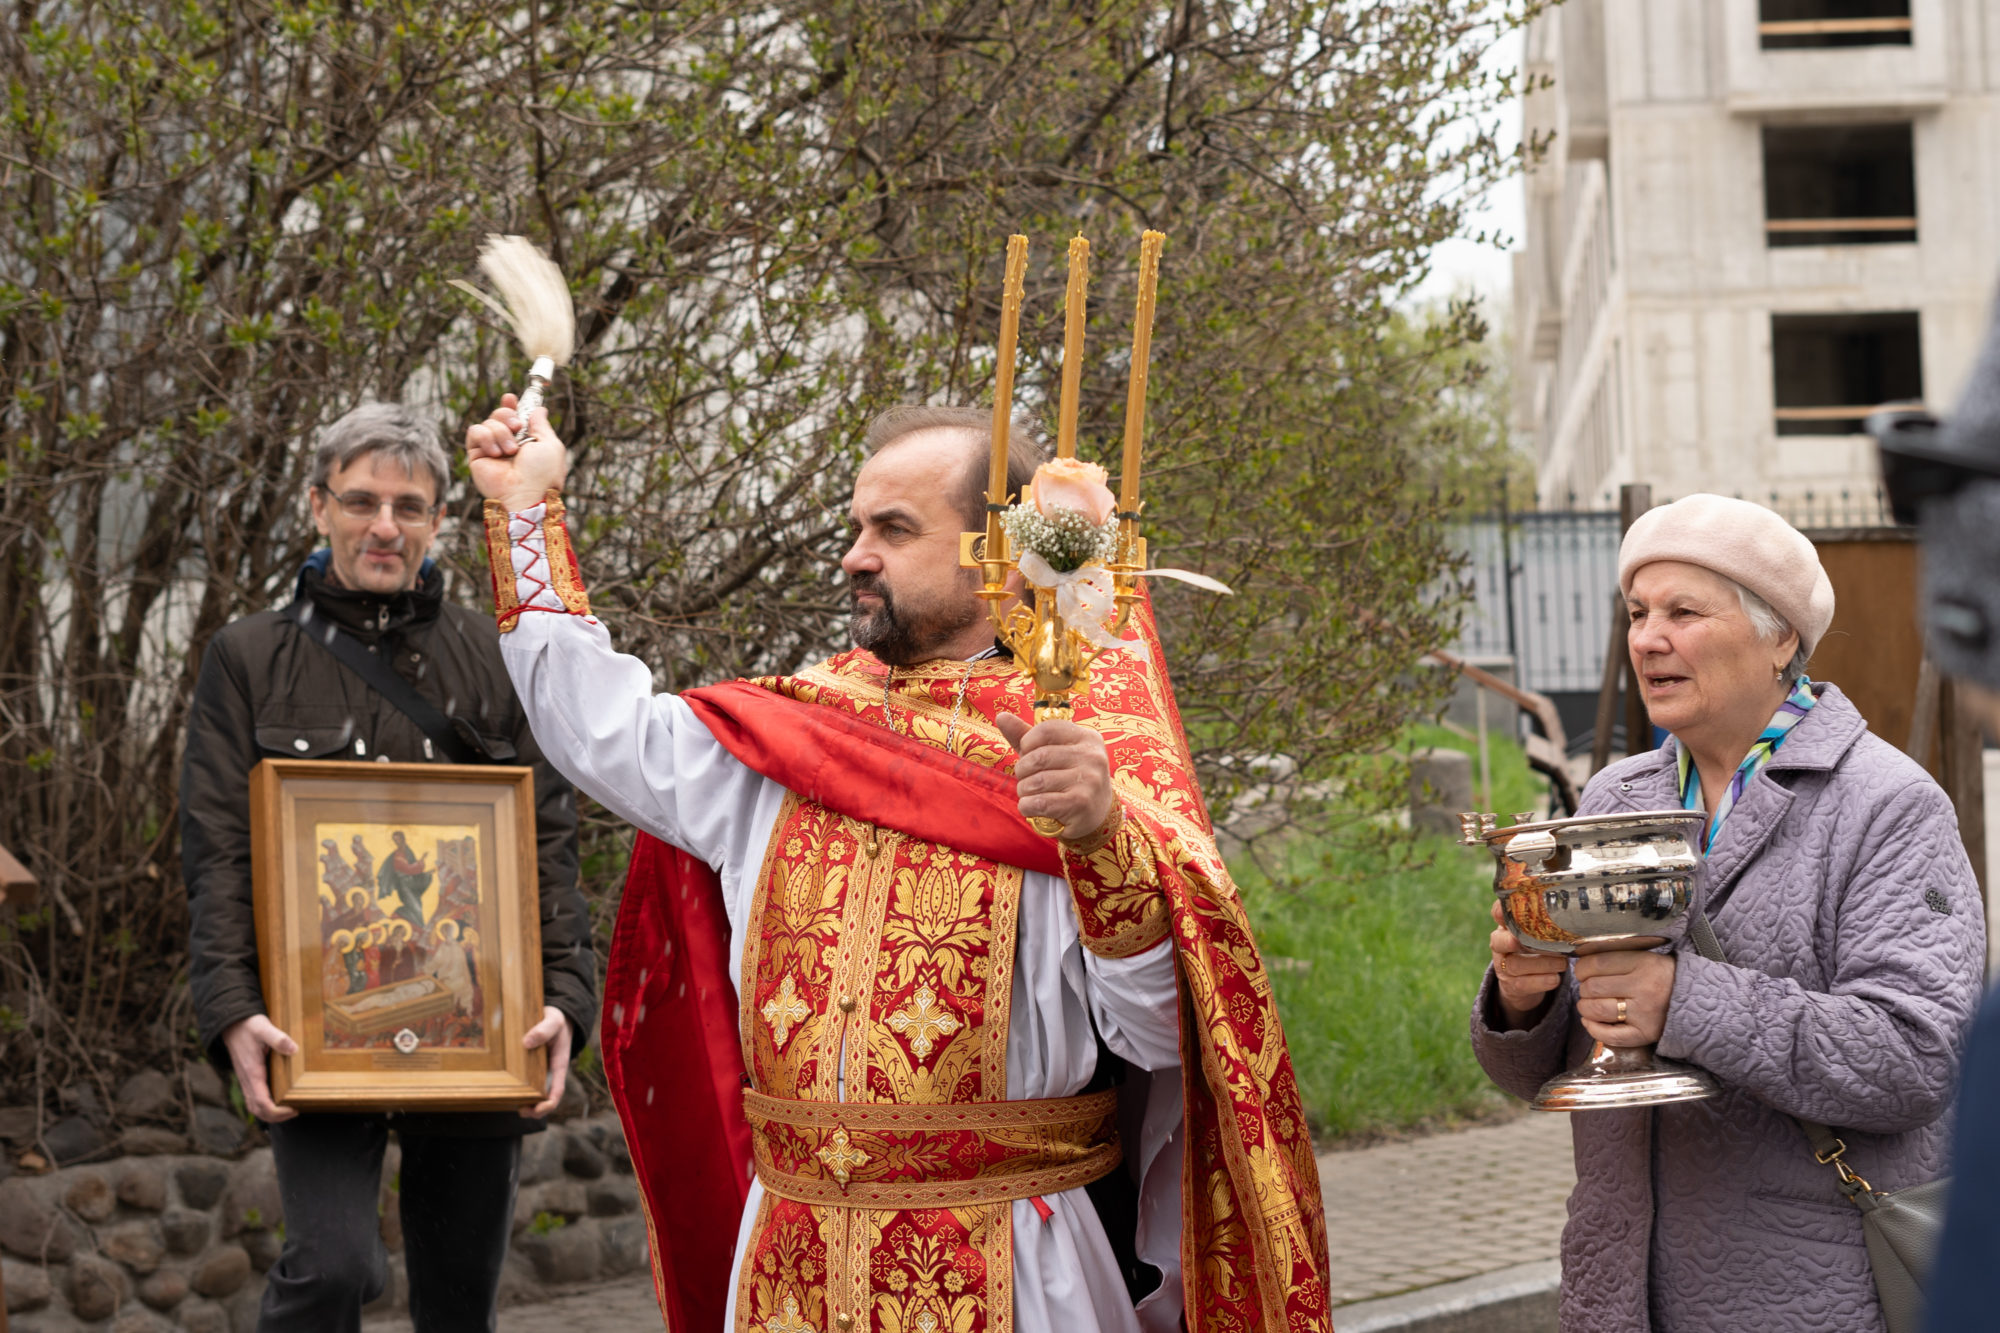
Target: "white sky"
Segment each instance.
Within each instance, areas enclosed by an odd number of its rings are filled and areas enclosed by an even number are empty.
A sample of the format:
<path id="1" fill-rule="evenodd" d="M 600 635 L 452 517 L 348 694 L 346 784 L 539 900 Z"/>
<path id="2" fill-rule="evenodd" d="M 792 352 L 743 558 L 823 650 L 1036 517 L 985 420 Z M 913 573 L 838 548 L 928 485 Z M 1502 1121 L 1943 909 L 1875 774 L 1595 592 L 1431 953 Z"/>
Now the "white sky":
<path id="1" fill-rule="evenodd" d="M 1430 276 L 1412 293 L 1411 304 L 1421 305 L 1467 291 L 1480 295 L 1490 307 L 1504 307 L 1511 292 L 1511 260 L 1509 252 L 1491 244 L 1477 244 L 1466 237 L 1483 229 L 1502 233 L 1509 250 L 1520 246 L 1524 222 L 1524 195 L 1522 178 L 1518 174 L 1499 184 L 1467 219 L 1465 234 L 1447 241 L 1433 251 Z M 1518 67 L 1524 49 L 1523 34 L 1517 30 L 1495 46 L 1483 63 L 1490 69 Z M 1517 98 L 1492 113 L 1498 120 L 1503 145 L 1511 147 L 1519 142 L 1522 109 Z"/>

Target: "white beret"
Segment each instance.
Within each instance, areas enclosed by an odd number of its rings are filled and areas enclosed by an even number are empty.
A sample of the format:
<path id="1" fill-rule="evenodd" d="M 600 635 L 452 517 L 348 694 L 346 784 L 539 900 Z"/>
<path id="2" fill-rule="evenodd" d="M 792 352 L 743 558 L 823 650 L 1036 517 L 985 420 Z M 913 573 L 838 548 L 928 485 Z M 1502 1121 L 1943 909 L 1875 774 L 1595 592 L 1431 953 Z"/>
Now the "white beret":
<path id="1" fill-rule="evenodd" d="M 1637 569 L 1657 561 L 1678 561 L 1700 566 L 1733 580 L 1766 601 L 1798 635 L 1809 656 L 1832 621 L 1835 608 L 1834 592 L 1811 541 L 1772 511 L 1752 502 L 1709 494 L 1694 494 L 1647 512 L 1634 523 L 1622 542 L 1619 561 L 1620 590 L 1629 596 Z"/>

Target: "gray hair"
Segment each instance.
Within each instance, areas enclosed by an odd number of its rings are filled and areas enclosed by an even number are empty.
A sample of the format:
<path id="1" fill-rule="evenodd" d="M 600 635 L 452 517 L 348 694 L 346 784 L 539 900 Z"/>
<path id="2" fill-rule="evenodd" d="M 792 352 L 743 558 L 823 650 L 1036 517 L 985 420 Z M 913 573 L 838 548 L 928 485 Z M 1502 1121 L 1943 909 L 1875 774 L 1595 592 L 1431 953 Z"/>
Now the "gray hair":
<path id="1" fill-rule="evenodd" d="M 433 502 L 443 502 L 450 482 L 449 460 L 438 440 L 437 430 L 399 403 L 376 402 L 356 407 L 323 429 L 317 445 L 310 478 L 312 487 L 324 489 L 332 472 L 346 468 L 365 455 L 378 452 L 387 460 L 398 463 L 413 477 L 428 472 L 434 482 Z"/>
<path id="2" fill-rule="evenodd" d="M 968 407 L 933 405 L 904 405 L 889 408 L 869 422 L 864 441 L 866 452 L 872 456 L 920 431 L 939 429 L 958 430 L 976 437 L 982 445 L 972 456 L 958 499 L 968 530 L 982 530 L 986 521 L 986 498 L 993 418 L 991 410 Z M 1047 453 L 1041 442 L 1039 430 L 1034 421 L 1017 415 L 1010 422 L 1006 486 L 1010 494 L 1020 499 Z"/>
<path id="3" fill-rule="evenodd" d="M 1735 588 L 1742 609 L 1761 639 L 1767 642 L 1776 642 L 1793 629 L 1766 601 L 1746 587 L 1732 579 L 1727 581 Z M 1788 689 L 1803 675 L 1810 656 L 1802 638 L 1784 669 L 1784 680 Z"/>

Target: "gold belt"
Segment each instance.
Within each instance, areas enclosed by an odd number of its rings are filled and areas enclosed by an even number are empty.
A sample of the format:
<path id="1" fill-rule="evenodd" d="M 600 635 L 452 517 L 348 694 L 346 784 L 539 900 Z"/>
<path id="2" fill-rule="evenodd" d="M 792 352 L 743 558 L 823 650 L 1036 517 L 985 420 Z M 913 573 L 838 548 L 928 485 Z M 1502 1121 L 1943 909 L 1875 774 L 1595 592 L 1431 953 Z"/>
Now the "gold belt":
<path id="1" fill-rule="evenodd" d="M 1054 1193 L 1084 1185 L 1109 1173 L 1121 1161 L 1115 1090 L 1067 1098 L 937 1105 L 810 1102 L 777 1098 L 745 1089 L 745 1112 L 752 1130 L 754 1167 L 767 1192 L 797 1202 L 883 1209 L 958 1207 Z"/>

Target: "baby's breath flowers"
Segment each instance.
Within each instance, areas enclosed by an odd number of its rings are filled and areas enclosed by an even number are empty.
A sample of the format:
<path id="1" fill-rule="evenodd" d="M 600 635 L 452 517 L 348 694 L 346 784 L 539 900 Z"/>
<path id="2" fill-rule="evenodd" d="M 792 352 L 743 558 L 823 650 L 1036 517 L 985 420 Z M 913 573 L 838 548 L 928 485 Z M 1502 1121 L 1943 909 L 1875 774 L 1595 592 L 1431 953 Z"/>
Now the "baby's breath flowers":
<path id="1" fill-rule="evenodd" d="M 1094 525 L 1087 516 L 1073 509 L 1055 509 L 1044 515 L 1028 504 L 1017 504 L 1006 509 L 1000 518 L 1014 551 L 1038 554 L 1057 573 L 1069 573 L 1088 563 L 1106 564 L 1117 551 L 1118 521 L 1115 517 Z"/>

